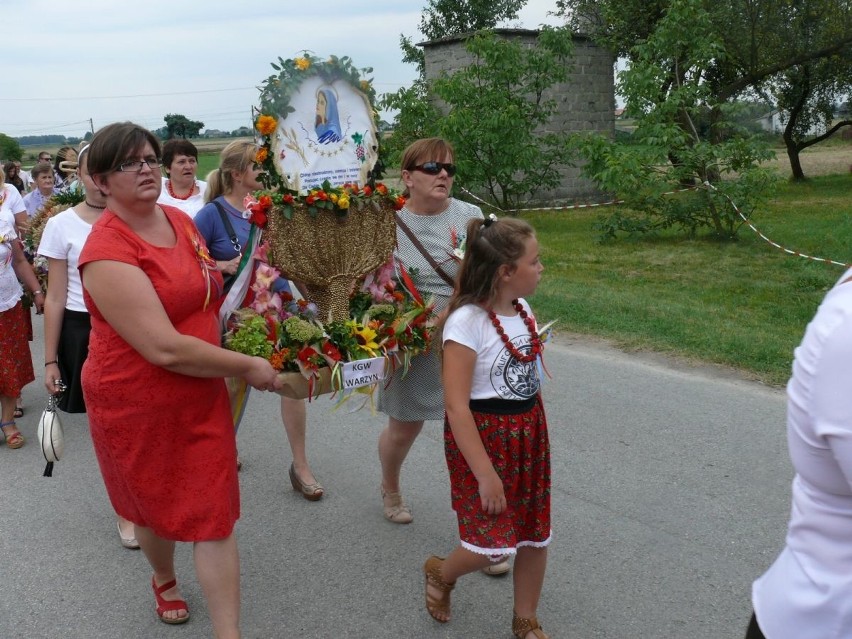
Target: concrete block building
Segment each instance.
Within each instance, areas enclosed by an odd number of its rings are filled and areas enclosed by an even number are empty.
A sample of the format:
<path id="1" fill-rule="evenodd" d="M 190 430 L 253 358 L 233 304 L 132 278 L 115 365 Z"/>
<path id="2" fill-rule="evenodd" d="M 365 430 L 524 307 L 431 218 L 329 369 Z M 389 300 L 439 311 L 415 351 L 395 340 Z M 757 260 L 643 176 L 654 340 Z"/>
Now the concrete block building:
<path id="1" fill-rule="evenodd" d="M 558 108 L 551 120 L 542 130 L 570 132 L 593 131 L 612 136 L 615 130 L 614 57 L 612 53 L 596 45 L 585 35 L 575 33 L 572 66 L 568 81 L 551 87 L 545 97 L 555 99 Z M 461 35 L 420 43 L 424 51 L 426 80 L 431 80 L 469 65 L 474 61 L 463 44 L 472 34 Z M 580 176 L 579 167 L 560 167 L 562 181 L 555 189 L 538 191 L 529 200 L 529 204 L 562 204 L 585 199 L 598 199 L 601 195 L 592 182 Z M 494 29 L 497 36 L 519 40 L 529 47 L 536 46 L 539 31 L 523 29 Z"/>

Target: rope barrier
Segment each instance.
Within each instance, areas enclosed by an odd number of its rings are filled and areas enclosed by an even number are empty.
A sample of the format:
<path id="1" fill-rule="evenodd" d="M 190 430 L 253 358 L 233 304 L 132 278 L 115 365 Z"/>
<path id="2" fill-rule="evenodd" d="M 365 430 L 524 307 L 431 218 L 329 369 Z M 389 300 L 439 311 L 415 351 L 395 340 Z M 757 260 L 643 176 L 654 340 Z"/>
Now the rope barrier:
<path id="1" fill-rule="evenodd" d="M 782 251 L 787 254 L 809 260 L 848 268 L 852 268 L 852 264 L 825 258 L 813 256 L 787 248 L 773 241 L 759 230 L 740 210 L 730 196 L 721 192 L 714 186 L 708 182 L 704 182 L 702 186 L 697 186 L 666 192 L 661 195 L 669 195 L 694 190 L 701 188 L 721 194 L 731 205 L 736 213 L 755 234 L 771 246 Z M 600 207 L 621 204 L 626 200 L 613 200 L 605 202 L 568 205 L 560 207 L 544 207 L 524 209 L 514 209 L 505 211 L 475 195 L 466 189 L 462 188 L 463 192 L 479 202 L 504 214 L 509 213 L 513 214 L 540 211 L 559 211 L 586 208 Z"/>
<path id="2" fill-rule="evenodd" d="M 522 209 L 514 209 L 504 210 L 495 205 L 488 202 L 464 188 L 460 189 L 472 198 L 485 205 L 500 212 L 502 214 L 512 214 L 543 211 L 552 211 L 556 212 L 560 211 L 578 209 L 600 207 L 622 204 L 626 201 L 619 199 L 604 202 L 567 205 L 556 207 L 552 206 Z M 699 187 L 695 186 L 663 193 L 660 195 L 670 195 L 688 191 L 695 190 Z"/>
<path id="3" fill-rule="evenodd" d="M 724 193 L 722 193 L 714 186 L 708 182 L 704 182 L 702 187 L 720 194 L 727 199 L 737 214 L 749 228 L 763 240 L 772 246 L 790 255 L 813 261 L 840 266 L 848 269 L 852 267 L 852 264 L 842 262 L 826 258 L 813 256 L 787 248 L 773 241 L 760 231 L 739 209 L 731 197 Z"/>

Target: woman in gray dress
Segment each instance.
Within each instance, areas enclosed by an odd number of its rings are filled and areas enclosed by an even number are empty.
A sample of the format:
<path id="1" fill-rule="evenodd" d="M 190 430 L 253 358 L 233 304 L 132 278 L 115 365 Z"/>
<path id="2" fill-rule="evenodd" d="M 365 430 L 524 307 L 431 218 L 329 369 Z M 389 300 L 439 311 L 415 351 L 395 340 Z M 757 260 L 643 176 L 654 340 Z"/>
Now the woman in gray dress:
<path id="1" fill-rule="evenodd" d="M 429 138 L 415 141 L 403 153 L 401 177 L 406 187 L 407 205 L 398 212 L 396 260 L 407 269 L 415 268 L 417 272 L 416 284 L 424 296 L 434 298 L 436 311 L 443 311 L 452 293 L 457 264 L 453 251 L 461 244 L 468 219 L 483 217 L 480 208 L 450 197 L 456 170 L 453 149 L 449 143 L 439 138 Z M 438 353 L 434 350 L 413 358 L 407 374 L 398 369 L 387 387 L 380 390 L 379 409 L 388 415 L 388 425 L 381 433 L 378 444 L 382 473 L 381 489 L 385 516 L 389 521 L 400 524 L 410 523 L 413 518 L 401 495 L 400 482 L 401 467 L 425 420 L 443 420 L 444 409 Z M 415 236 L 431 260 L 413 242 L 409 235 Z"/>

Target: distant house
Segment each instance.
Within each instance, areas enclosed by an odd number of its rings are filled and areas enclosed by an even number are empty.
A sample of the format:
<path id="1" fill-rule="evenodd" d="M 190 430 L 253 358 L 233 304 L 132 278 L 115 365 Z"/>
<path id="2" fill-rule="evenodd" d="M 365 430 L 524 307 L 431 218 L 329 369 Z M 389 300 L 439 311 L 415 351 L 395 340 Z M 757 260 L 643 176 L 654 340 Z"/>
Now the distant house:
<path id="1" fill-rule="evenodd" d="M 206 129 L 202 136 L 206 138 L 217 138 L 226 137 L 230 135 L 228 132 L 216 129 Z"/>
<path id="2" fill-rule="evenodd" d="M 788 118 L 786 112 L 775 109 L 756 119 L 761 129 L 770 133 L 780 135 L 782 134 L 786 126 Z M 827 130 L 825 124 L 819 123 L 814 125 L 807 131 L 807 135 L 812 136 L 816 136 L 824 134 Z"/>
<path id="3" fill-rule="evenodd" d="M 616 119 L 619 119 L 623 117 L 625 112 L 625 108 L 616 108 L 614 111 L 614 115 Z"/>

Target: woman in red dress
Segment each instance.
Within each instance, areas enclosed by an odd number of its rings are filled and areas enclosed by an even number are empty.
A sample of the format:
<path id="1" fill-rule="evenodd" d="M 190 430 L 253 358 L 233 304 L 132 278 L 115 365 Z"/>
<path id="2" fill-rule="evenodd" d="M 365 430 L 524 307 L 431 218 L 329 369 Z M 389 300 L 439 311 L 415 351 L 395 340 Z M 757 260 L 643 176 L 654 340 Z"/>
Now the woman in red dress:
<path id="1" fill-rule="evenodd" d="M 90 417 L 92 438 L 109 497 L 117 513 L 135 523 L 137 539 L 153 570 L 152 584 L 158 617 L 166 623 L 183 623 L 189 619 L 188 607 L 177 589 L 174 568 L 175 541 L 193 541 L 196 568 L 218 639 L 239 637 L 239 559 L 233 528 L 240 512 L 233 425 L 223 376 L 243 377 L 254 387 L 265 390 L 279 387 L 274 369 L 266 360 L 221 349 L 217 313 L 223 283 L 192 222 L 182 211 L 156 204 L 161 190 L 159 141 L 147 130 L 131 123 L 116 123 L 99 130 L 89 148 L 88 167 L 96 186 L 106 195 L 107 208 L 93 228 L 79 260 L 86 304 L 92 321 L 89 355 L 82 372 L 83 390 Z"/>

